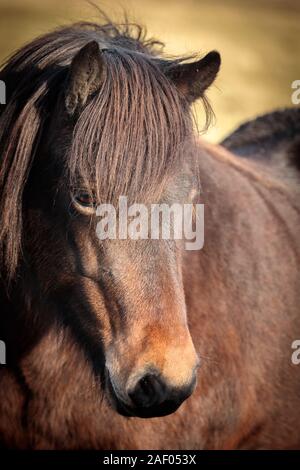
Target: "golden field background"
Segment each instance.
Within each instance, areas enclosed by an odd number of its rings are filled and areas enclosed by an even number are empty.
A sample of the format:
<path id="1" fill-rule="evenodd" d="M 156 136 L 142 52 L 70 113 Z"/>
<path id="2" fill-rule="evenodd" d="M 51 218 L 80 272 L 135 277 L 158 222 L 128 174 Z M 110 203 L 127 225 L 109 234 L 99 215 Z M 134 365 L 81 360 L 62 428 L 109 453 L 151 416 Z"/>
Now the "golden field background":
<path id="1" fill-rule="evenodd" d="M 150 36 L 158 38 L 166 43 L 166 53 L 177 54 L 196 52 L 203 54 L 212 49 L 218 49 L 222 56 L 222 68 L 216 83 L 211 89 L 208 94 L 216 115 L 216 121 L 207 134 L 211 141 L 218 141 L 243 121 L 278 107 L 291 106 L 291 83 L 300 77 L 300 0 L 119 0 L 103 1 L 93 0 L 113 19 L 122 19 L 122 11 L 126 10 L 130 19 L 146 26 Z M 59 25 L 80 20 L 97 20 L 98 14 L 95 8 L 85 0 L 0 0 L 0 58 L 1 62 L 16 49 L 36 36 L 42 34 Z M 203 117 L 200 105 L 195 107 L 199 128 L 203 123 Z"/>

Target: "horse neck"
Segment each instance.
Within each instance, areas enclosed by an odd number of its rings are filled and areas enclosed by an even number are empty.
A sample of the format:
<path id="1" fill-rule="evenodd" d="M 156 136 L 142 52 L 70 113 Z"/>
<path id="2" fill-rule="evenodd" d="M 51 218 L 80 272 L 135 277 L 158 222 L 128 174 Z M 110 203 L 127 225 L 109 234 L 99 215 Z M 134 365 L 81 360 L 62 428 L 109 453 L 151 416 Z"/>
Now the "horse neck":
<path id="1" fill-rule="evenodd" d="M 39 310 L 43 311 L 36 299 L 37 295 L 34 293 L 36 289 L 33 285 L 29 275 L 22 275 L 22 266 L 14 280 L 6 282 L 2 281 L 0 284 L 0 303 L 1 307 L 0 324 L 0 339 L 5 342 L 9 352 L 10 364 L 16 364 L 21 356 L 26 352 L 41 334 L 44 328 L 44 320 L 40 319 Z"/>
<path id="2" fill-rule="evenodd" d="M 300 243 L 296 239 L 291 242 L 288 237 L 296 233 L 292 226 L 300 228 L 300 211 L 291 204 L 295 199 L 288 186 L 271 175 L 271 170 L 264 172 L 259 164 L 236 157 L 220 147 L 199 142 L 198 153 L 201 187 L 200 202 L 204 204 L 204 227 L 205 237 L 204 246 L 199 252 L 185 251 L 183 269 L 188 314 L 192 329 L 204 342 L 213 336 L 216 340 L 213 344 L 222 344 L 223 351 L 227 346 L 221 336 L 233 337 L 228 345 L 236 344 L 250 333 L 258 336 L 263 321 L 273 321 L 274 311 L 270 299 L 277 302 L 280 310 L 284 295 L 288 296 L 289 282 L 295 282 L 297 274 L 295 266 L 286 267 L 286 282 L 282 284 L 278 300 L 272 297 L 272 290 L 276 289 L 276 278 L 270 278 L 270 273 L 278 271 L 278 263 L 284 265 L 287 256 L 293 257 L 295 246 L 300 254 Z M 261 285 L 268 279 L 268 288 L 261 289 Z M 283 251 L 280 247 L 287 247 Z"/>

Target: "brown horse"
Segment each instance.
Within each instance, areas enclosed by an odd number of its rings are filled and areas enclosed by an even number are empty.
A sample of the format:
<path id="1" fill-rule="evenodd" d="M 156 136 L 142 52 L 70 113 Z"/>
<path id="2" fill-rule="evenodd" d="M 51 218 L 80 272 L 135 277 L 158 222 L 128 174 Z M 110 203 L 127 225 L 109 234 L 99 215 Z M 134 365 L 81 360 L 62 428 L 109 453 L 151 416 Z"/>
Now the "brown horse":
<path id="1" fill-rule="evenodd" d="M 300 334 L 300 219 L 299 160 L 299 110 L 281 112 L 244 126 L 221 146 L 209 145 L 194 136 L 191 112 L 192 101 L 202 98 L 209 120 L 210 112 L 204 93 L 217 76 L 221 56 L 214 51 L 197 61 L 195 57 L 170 59 L 159 53 L 159 43 L 145 38 L 140 27 L 108 25 L 80 24 L 56 31 L 29 44 L 8 60 L 0 75 L 7 88 L 7 104 L 0 109 L 1 289 L 0 339 L 6 343 L 7 363 L 0 368 L 0 440 L 2 447 L 68 449 L 84 448 L 113 449 L 171 449 L 294 448 L 300 445 L 300 367 L 291 362 L 291 344 Z M 115 203 L 120 195 L 145 204 L 161 202 L 205 203 L 205 245 L 201 251 L 186 251 L 181 240 L 99 240 L 96 234 L 96 205 L 102 202 Z M 258 156 L 264 147 L 262 158 L 242 158 L 233 154 Z"/>

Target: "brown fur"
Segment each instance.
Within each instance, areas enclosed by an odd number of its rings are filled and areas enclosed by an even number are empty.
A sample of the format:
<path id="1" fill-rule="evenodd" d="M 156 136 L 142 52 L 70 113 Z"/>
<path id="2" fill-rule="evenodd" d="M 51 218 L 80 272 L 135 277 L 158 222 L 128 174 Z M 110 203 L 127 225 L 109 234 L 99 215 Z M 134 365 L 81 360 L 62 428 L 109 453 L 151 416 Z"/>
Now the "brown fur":
<path id="1" fill-rule="evenodd" d="M 298 234 L 300 223 L 299 175 L 293 168 L 279 177 L 276 171 L 251 160 L 241 160 L 223 148 L 194 140 L 191 134 L 191 118 L 181 89 L 176 88 L 176 74 L 170 79 L 164 75 L 170 64 L 152 52 L 152 45 L 108 25 L 89 33 L 78 27 L 60 31 L 37 41 L 16 55 L 0 75 L 13 79 L 12 72 L 36 62 L 30 71 L 29 80 L 34 88 L 29 98 L 29 85 L 19 84 L 20 97 L 11 90 L 10 104 L 1 116 L 1 144 L 2 248 L 1 333 L 8 346 L 8 365 L 0 369 L 0 441 L 6 447 L 45 449 L 74 449 L 83 448 L 112 449 L 175 449 L 295 448 L 300 446 L 299 421 L 300 417 L 299 368 L 291 364 L 291 344 L 300 331 L 300 244 Z M 198 183 L 193 174 L 200 175 L 202 191 L 197 201 L 205 203 L 205 247 L 199 252 L 183 251 L 181 244 L 150 241 L 110 241 L 101 245 L 95 237 L 95 219 L 75 210 L 69 196 L 75 184 L 89 184 L 100 200 L 105 190 L 108 201 L 126 189 L 133 198 L 142 197 L 144 202 L 166 200 L 188 202 Z M 155 365 L 172 385 L 180 387 L 189 381 L 196 362 L 195 349 L 200 358 L 197 389 L 174 414 L 156 419 L 126 418 L 117 413 L 107 387 L 108 374 L 113 377 L 122 394 L 130 380 L 148 364 Z M 61 53 L 68 64 L 83 45 L 96 38 L 115 49 L 106 65 L 114 78 L 97 94 L 89 98 L 74 127 L 64 111 L 63 95 L 54 98 L 50 90 L 68 89 L 69 66 L 55 69 Z M 115 121 L 108 104 L 108 88 L 113 85 L 116 102 L 121 107 L 117 68 L 133 94 L 134 111 L 131 118 L 141 125 L 148 112 L 159 112 L 157 124 L 152 114 L 151 127 L 125 141 L 125 131 L 113 126 L 126 123 L 130 97 Z M 104 141 L 99 140 L 99 128 L 95 125 L 96 107 L 107 106 L 97 122 L 104 126 Z M 146 99 L 145 109 L 137 116 L 137 101 L 142 90 Z M 108 125 L 103 116 L 110 116 L 111 133 L 110 150 Z M 168 132 L 168 121 L 173 115 L 175 128 Z M 39 129 L 43 130 L 34 154 L 33 144 L 39 134 Z M 42 94 L 42 100 L 39 117 L 35 106 Z M 147 153 L 141 150 L 143 138 L 148 141 Z M 151 93 L 143 85 L 156 81 Z M 137 77 L 142 83 L 140 91 L 133 86 Z M 94 175 L 93 166 L 107 173 Z M 55 112 L 48 122 L 46 110 Z M 134 172 L 137 181 L 132 185 L 130 175 Z M 130 61 L 130 77 L 124 75 Z M 128 150 L 126 154 L 121 152 L 120 143 Z M 22 109 L 16 122 L 13 116 Z M 88 148 L 86 161 L 83 148 Z M 180 61 L 170 67 L 180 67 Z"/>

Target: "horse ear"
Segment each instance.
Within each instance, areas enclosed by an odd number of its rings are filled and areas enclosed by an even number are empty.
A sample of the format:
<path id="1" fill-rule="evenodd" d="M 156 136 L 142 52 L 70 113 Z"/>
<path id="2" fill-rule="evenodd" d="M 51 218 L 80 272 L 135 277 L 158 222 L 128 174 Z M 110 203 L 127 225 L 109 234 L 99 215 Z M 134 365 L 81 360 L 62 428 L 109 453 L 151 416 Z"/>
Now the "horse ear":
<path id="1" fill-rule="evenodd" d="M 168 72 L 169 77 L 189 102 L 192 102 L 203 96 L 205 91 L 214 81 L 220 68 L 221 60 L 220 54 L 216 51 L 211 51 L 203 58 L 198 61 L 190 63 L 180 64 L 177 65 Z"/>
<path id="2" fill-rule="evenodd" d="M 67 80 L 67 86 L 65 96 L 65 103 L 68 114 L 72 115 L 84 106 L 91 95 L 101 88 L 102 80 L 103 63 L 98 43 L 95 41 L 91 41 L 80 50 L 75 56 L 70 66 L 70 69 Z"/>

